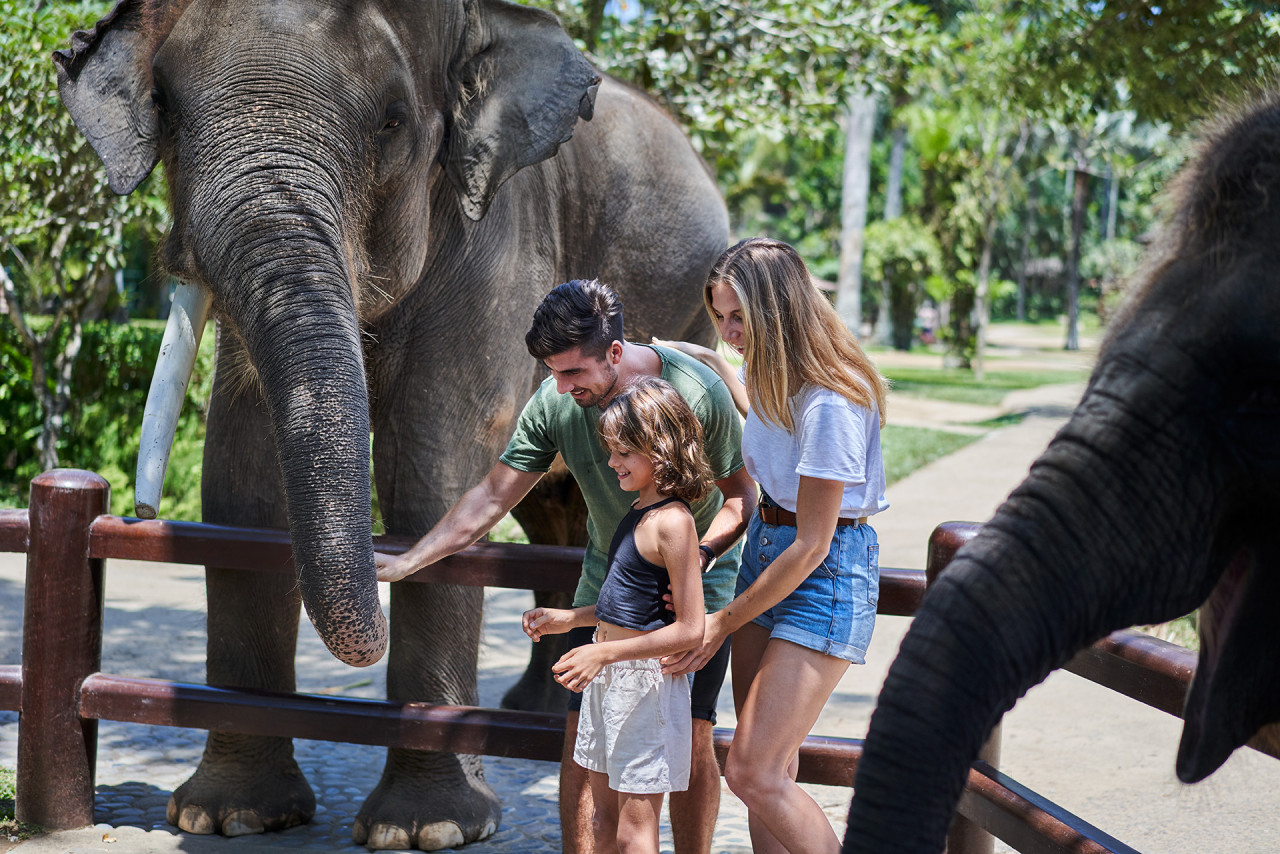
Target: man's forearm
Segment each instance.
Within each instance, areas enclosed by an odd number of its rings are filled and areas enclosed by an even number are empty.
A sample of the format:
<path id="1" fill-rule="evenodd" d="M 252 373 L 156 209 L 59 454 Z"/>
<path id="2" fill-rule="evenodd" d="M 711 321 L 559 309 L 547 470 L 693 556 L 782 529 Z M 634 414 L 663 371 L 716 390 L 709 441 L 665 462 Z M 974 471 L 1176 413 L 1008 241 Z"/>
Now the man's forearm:
<path id="1" fill-rule="evenodd" d="M 724 503 L 700 540 L 700 544 L 709 546 L 717 556 L 724 554 L 745 532 L 756 503 L 757 491 L 754 483 L 742 468 L 739 471 L 717 484 L 724 496 Z"/>
<path id="2" fill-rule="evenodd" d="M 428 533 L 400 557 L 391 560 L 379 558 L 379 579 L 387 581 L 397 580 L 473 544 L 493 527 L 536 483 L 541 474 L 521 472 L 499 464 L 483 481 L 463 495 Z"/>

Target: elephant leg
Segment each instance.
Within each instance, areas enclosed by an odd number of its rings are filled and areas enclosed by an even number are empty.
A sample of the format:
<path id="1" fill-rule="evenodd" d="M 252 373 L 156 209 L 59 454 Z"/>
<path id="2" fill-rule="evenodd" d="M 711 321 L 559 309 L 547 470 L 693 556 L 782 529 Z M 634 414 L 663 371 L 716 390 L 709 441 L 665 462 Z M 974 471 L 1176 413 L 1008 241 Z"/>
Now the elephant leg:
<path id="1" fill-rule="evenodd" d="M 315 811 L 315 797 L 294 759 L 292 740 L 211 731 L 197 772 L 173 792 L 167 808 L 167 821 L 188 832 L 234 836 L 280 830 L 310 821 Z M 207 683 L 216 686 L 282 691 L 295 691 L 295 652 L 301 606 L 295 578 L 289 573 L 261 572 L 209 567 L 206 574 L 207 603 Z M 285 503 L 265 412 L 251 383 L 226 382 L 237 373 L 226 341 L 219 341 L 218 386 L 212 395 L 202 483 L 203 517 L 209 523 L 286 528 Z"/>
<path id="2" fill-rule="evenodd" d="M 496 831 L 502 814 L 499 798 L 486 782 L 480 756 L 392 748 L 379 783 L 359 810 L 353 834 L 354 841 L 375 850 L 416 848 L 423 850 L 450 848 L 486 838 Z M 483 589 L 408 582 L 392 585 L 390 658 L 388 664 L 388 699 L 414 699 L 437 703 L 472 705 L 477 703 L 476 663 L 483 606 Z M 431 642 L 422 642 L 429 631 Z"/>
<path id="3" fill-rule="evenodd" d="M 167 810 L 168 822 L 188 832 L 232 836 L 281 830 L 311 821 L 316 809 L 315 795 L 294 759 L 292 739 L 210 731 L 198 771 L 172 793 Z M 210 685 L 292 692 L 295 688 L 293 650 L 297 632 L 300 606 L 295 582 L 291 575 L 211 568 L 205 577 L 209 604 L 208 681 Z"/>
<path id="4" fill-rule="evenodd" d="M 557 458 L 556 465 L 512 512 L 531 542 L 543 544 L 585 546 L 587 541 L 586 507 L 576 483 Z M 530 662 L 522 676 L 504 695 L 500 704 L 502 708 L 559 713 L 567 711 L 569 692 L 551 677 L 551 667 L 567 650 L 567 635 L 552 635 L 531 646 Z M 554 591 L 534 591 L 535 607 L 568 608 L 572 606 L 572 594 Z"/>

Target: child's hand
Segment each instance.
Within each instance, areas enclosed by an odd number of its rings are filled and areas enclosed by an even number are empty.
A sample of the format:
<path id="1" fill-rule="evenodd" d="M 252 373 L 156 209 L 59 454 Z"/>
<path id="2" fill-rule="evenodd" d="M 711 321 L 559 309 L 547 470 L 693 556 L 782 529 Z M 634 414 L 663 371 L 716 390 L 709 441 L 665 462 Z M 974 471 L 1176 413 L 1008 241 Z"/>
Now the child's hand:
<path id="1" fill-rule="evenodd" d="M 542 636 L 550 634 L 560 634 L 569 631 L 573 626 L 573 618 L 574 614 L 573 610 L 543 608 L 539 607 L 524 612 L 522 619 L 522 627 L 525 632 L 534 642 L 538 642 Z"/>
<path id="2" fill-rule="evenodd" d="M 553 674 L 556 681 L 568 689 L 578 693 L 582 692 L 601 670 L 606 662 L 600 652 L 599 644 L 590 644 L 569 650 L 552 668 Z"/>

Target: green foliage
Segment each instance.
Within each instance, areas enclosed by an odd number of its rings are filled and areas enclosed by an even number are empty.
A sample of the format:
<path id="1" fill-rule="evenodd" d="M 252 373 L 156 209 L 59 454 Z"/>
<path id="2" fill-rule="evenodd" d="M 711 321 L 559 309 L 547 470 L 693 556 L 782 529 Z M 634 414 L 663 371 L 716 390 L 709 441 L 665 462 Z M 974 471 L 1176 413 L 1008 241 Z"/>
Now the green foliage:
<path id="1" fill-rule="evenodd" d="M 1176 130 L 1184 130 L 1218 106 L 1215 99 L 1233 95 L 1275 76 L 1280 23 L 1274 4 L 1247 0 L 1192 0 L 1155 4 L 1142 0 L 1110 0 L 1104 3 L 1082 3 L 1071 0 L 1023 0 L 1012 7 L 1027 32 L 1028 49 L 1021 62 L 1023 74 L 1009 81 L 1018 100 L 1036 113 L 1055 114 L 1062 110 L 1075 115 L 1134 110 L 1139 119 L 1170 124 Z"/>
<path id="2" fill-rule="evenodd" d="M 133 488 L 144 404 L 163 333 L 162 322 L 138 321 L 124 326 L 102 322 L 86 325 L 82 364 L 73 381 L 67 428 L 58 443 L 62 465 L 96 471 L 111 483 L 111 512 L 120 515 L 133 515 Z M 0 326 L 0 421 L 10 428 L 0 433 L 0 505 L 26 506 L 29 480 L 41 472 L 40 460 L 32 445 L 40 429 L 40 419 L 30 387 L 19 381 L 21 352 L 14 344 L 15 332 Z M 200 516 L 200 485 L 205 417 L 203 402 L 209 400 L 213 371 L 213 335 L 205 334 L 171 455 L 163 496 L 165 518 L 198 520 Z"/>
<path id="3" fill-rule="evenodd" d="M 864 253 L 863 266 L 864 274 L 871 280 L 887 280 L 893 284 L 923 286 L 929 277 L 943 268 L 941 249 L 930 228 L 916 217 L 909 215 L 886 221 L 882 220 L 868 224 L 864 233 Z"/>
<path id="4" fill-rule="evenodd" d="M 891 91 L 912 67 L 940 57 L 936 23 L 927 4 L 878 0 L 870 3 L 836 0 L 796 3 L 773 0 L 698 2 L 691 0 L 658 0 L 607 5 L 599 0 L 529 0 L 558 14 L 570 33 L 601 68 L 644 89 L 668 107 L 715 170 L 729 208 L 733 230 L 739 237 L 766 233 L 795 245 L 819 278 L 834 279 L 838 270 L 844 136 L 840 123 L 847 94 L 856 89 Z M 880 163 L 888 156 L 881 145 Z"/>
<path id="5" fill-rule="evenodd" d="M 163 220 L 163 199 L 156 184 L 124 198 L 108 191 L 104 167 L 75 126 L 59 98 L 52 51 L 65 46 L 69 33 L 102 15 L 101 3 L 81 2 L 32 3 L 27 0 L 0 0 L 0 13 L 6 25 L 0 29 L 0 50 L 7 60 L 0 72 L 0 93 L 7 110 L 0 143 L 0 260 L 14 271 L 12 275 L 24 304 L 33 311 L 51 300 L 75 299 L 106 271 L 123 268 L 123 231 L 128 224 L 149 223 L 157 229 Z"/>
<path id="6" fill-rule="evenodd" d="M 6 317 L 17 334 L 3 345 L 11 374 L 6 375 L 6 385 L 16 377 L 30 387 L 29 402 L 40 415 L 37 443 L 43 467 L 62 463 L 55 453 L 81 343 L 82 322 L 101 310 L 107 297 L 114 292 L 112 272 L 124 267 L 124 234 L 127 227 L 138 233 L 157 232 L 164 217 L 157 181 L 124 198 L 109 192 L 104 168 L 75 126 L 58 97 L 52 51 L 65 44 L 69 32 L 102 13 L 97 4 L 64 1 L 32 4 L 23 0 L 0 0 L 0 12 L 6 25 L 0 29 L 0 52 L 7 60 L 0 72 L 0 96 L 7 109 L 0 145 L 0 278 L 8 311 Z M 36 320 L 43 313 L 51 316 L 50 323 Z M 25 408 L 19 393 L 14 407 Z"/>

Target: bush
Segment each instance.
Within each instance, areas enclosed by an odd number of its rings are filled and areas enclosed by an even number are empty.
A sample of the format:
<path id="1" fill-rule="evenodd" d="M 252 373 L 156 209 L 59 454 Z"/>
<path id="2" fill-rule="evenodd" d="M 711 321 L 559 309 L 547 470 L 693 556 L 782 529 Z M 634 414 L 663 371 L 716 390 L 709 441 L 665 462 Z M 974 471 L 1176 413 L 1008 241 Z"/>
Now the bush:
<path id="1" fill-rule="evenodd" d="M 59 439 L 59 453 L 62 466 L 96 471 L 111 483 L 111 512 L 120 515 L 132 515 L 134 482 L 143 410 L 163 332 L 163 322 L 137 321 L 122 325 L 99 322 L 86 325 L 82 349 L 72 380 L 72 403 L 63 435 Z M 34 442 L 40 431 L 40 416 L 29 382 L 30 366 L 17 344 L 15 330 L 0 323 L 0 422 L 8 426 L 0 435 L 0 505 L 26 506 L 29 481 L 41 471 Z M 177 432 L 165 484 L 163 512 L 166 518 L 198 520 L 200 515 L 200 474 L 207 402 L 213 374 L 213 334 L 205 335 Z"/>

